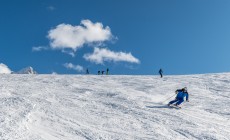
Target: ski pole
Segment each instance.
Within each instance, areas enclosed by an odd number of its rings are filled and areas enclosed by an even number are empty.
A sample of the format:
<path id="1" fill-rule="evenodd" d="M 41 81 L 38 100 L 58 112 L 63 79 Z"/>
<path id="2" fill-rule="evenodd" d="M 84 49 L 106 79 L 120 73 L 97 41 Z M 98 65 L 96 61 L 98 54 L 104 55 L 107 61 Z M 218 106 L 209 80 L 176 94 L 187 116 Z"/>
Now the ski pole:
<path id="1" fill-rule="evenodd" d="M 162 102 L 163 103 L 168 100 L 174 96 L 176 95 L 173 95 L 171 96 Z"/>

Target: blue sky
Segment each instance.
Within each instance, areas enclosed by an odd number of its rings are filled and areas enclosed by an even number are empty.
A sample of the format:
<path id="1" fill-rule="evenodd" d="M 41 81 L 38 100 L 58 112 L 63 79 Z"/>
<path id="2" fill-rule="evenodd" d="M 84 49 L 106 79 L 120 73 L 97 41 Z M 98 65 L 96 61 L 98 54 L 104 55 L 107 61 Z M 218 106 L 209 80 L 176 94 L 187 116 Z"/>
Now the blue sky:
<path id="1" fill-rule="evenodd" d="M 111 74 L 156 74 L 161 67 L 165 74 L 196 74 L 205 73 L 230 72 L 230 15 L 230 1 L 226 0 L 155 0 L 96 0 L 38 0 L 34 1 L 28 0 L 2 0 L 0 3 L 0 68 L 8 67 L 12 71 L 17 71 L 28 66 L 32 66 L 38 73 L 47 74 L 53 73 L 64 74 L 83 74 L 88 67 L 90 74 L 97 74 L 97 70 L 105 70 L 109 68 Z"/>

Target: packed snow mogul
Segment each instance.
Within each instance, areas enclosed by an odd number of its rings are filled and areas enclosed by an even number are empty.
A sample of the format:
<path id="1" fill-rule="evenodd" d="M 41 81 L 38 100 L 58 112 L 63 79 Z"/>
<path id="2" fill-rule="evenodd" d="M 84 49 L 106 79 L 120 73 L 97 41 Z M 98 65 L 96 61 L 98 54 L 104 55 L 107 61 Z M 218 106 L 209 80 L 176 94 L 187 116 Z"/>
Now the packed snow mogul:
<path id="1" fill-rule="evenodd" d="M 169 106 L 175 103 L 175 106 L 179 106 L 184 100 L 184 97 L 186 97 L 186 101 L 189 102 L 189 95 L 187 91 L 187 88 L 185 87 L 181 89 L 178 89 L 174 92 L 177 94 L 176 98 L 168 103 L 168 107 Z"/>

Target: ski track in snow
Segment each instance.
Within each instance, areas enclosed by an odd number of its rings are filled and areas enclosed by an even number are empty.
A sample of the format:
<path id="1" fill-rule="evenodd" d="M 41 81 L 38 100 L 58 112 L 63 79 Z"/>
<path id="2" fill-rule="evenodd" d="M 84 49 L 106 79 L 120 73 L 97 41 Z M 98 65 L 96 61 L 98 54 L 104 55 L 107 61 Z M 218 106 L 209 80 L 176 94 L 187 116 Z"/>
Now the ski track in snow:
<path id="1" fill-rule="evenodd" d="M 101 75 L 22 75 L 13 74 L 11 75 L 0 74 L 0 139 L 3 140 L 99 140 L 124 140 L 128 139 L 143 140 L 158 140 L 163 139 L 167 140 L 174 139 L 191 140 L 195 139 L 226 140 L 230 140 L 230 73 L 223 73 L 219 74 L 186 75 L 182 76 L 166 76 L 162 79 L 157 76 L 149 76 Z M 190 95 L 190 102 L 184 102 L 181 109 L 169 108 L 165 105 L 175 97 L 175 90 L 186 86 Z"/>

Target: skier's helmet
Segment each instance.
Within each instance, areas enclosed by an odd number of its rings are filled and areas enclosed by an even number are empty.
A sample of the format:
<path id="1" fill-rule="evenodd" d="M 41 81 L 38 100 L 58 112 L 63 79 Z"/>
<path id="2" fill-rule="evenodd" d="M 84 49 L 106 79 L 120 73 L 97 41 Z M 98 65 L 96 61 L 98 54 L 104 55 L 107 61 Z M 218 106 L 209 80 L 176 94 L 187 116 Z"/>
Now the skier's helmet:
<path id="1" fill-rule="evenodd" d="M 185 87 L 181 89 L 184 91 L 187 92 L 187 87 Z"/>

